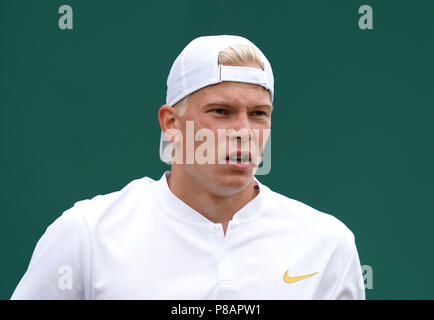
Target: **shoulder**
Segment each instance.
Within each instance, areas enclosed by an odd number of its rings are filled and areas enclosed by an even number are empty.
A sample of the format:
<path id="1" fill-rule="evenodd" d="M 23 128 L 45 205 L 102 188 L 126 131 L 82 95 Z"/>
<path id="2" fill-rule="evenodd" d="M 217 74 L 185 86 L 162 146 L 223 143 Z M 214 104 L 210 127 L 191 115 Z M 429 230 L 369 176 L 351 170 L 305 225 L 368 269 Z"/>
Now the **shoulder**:
<path id="1" fill-rule="evenodd" d="M 134 199 L 141 199 L 146 192 L 149 185 L 155 180 L 146 177 L 134 180 L 118 191 L 102 195 L 95 196 L 90 199 L 81 200 L 77 202 L 71 207 L 66 210 L 51 223 L 47 228 L 44 237 L 52 237 L 67 238 L 69 242 L 75 242 L 88 236 L 89 228 L 110 210 L 117 207 L 119 211 L 125 211 L 125 206 Z"/>
<path id="2" fill-rule="evenodd" d="M 138 202 L 142 203 L 146 202 L 146 198 L 152 196 L 150 188 L 155 181 L 147 176 L 142 178 L 136 179 L 130 182 L 120 190 L 112 192 L 107 194 L 97 195 L 89 199 L 82 200 L 75 203 L 72 209 L 78 216 L 78 211 L 89 226 L 93 225 L 103 218 L 118 213 L 131 211 Z"/>
<path id="3" fill-rule="evenodd" d="M 353 232 L 341 221 L 336 217 L 329 213 L 323 212 L 309 205 L 297 200 L 288 197 L 265 187 L 267 195 L 267 199 L 268 207 L 271 208 L 270 212 L 276 216 L 276 220 L 284 227 L 292 229 L 295 228 L 306 235 L 306 236 L 319 241 L 330 241 L 340 245 L 345 244 L 352 246 L 355 240 Z"/>

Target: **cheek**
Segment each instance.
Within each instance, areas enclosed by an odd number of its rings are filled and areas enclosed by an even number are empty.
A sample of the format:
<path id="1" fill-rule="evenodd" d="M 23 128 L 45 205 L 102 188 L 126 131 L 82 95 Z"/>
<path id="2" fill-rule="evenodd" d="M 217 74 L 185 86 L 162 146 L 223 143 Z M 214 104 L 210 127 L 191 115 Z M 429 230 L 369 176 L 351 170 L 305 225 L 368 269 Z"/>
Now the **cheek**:
<path id="1" fill-rule="evenodd" d="M 265 129 L 256 129 L 258 130 L 253 129 L 252 132 L 252 141 L 251 146 L 252 150 L 252 157 L 256 159 L 258 159 L 262 157 L 266 144 L 271 134 L 271 129 L 267 128 Z"/>
<path id="2" fill-rule="evenodd" d="M 195 119 L 194 124 L 194 131 L 195 137 L 204 135 L 206 136 L 211 135 L 215 138 L 214 139 L 216 145 L 218 141 L 218 131 L 220 127 L 221 129 L 221 123 L 219 123 L 214 120 L 207 119 L 206 117 L 201 117 L 203 118 L 199 118 Z M 204 141 L 196 141 L 195 144 L 200 144 Z"/>
<path id="3" fill-rule="evenodd" d="M 271 133 L 271 129 L 269 128 L 265 129 L 263 129 L 262 132 L 262 141 L 264 145 L 265 145 L 265 144 L 268 140 L 270 137 Z"/>

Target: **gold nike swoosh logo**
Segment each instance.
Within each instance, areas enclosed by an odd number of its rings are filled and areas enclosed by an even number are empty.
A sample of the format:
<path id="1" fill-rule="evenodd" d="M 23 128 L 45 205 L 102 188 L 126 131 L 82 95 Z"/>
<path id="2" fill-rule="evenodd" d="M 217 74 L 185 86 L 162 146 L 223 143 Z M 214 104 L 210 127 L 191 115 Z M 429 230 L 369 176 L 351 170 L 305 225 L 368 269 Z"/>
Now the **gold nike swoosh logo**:
<path id="1" fill-rule="evenodd" d="M 318 272 L 313 273 L 299 276 L 293 277 L 292 277 L 288 275 L 288 271 L 286 271 L 283 277 L 284 281 L 288 283 L 292 283 L 298 281 L 312 276 L 318 273 Z"/>

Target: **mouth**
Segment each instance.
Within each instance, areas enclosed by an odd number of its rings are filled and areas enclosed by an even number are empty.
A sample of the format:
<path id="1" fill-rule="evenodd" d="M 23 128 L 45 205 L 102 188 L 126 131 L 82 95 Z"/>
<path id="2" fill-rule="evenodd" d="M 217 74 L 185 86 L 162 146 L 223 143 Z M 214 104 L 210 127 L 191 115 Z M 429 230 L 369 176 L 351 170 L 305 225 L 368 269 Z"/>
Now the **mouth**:
<path id="1" fill-rule="evenodd" d="M 233 153 L 230 155 L 226 156 L 226 161 L 237 163 L 247 163 L 251 161 L 251 156 L 249 152 L 243 152 L 239 151 L 235 153 Z"/>
<path id="2" fill-rule="evenodd" d="M 243 152 L 239 151 L 231 154 L 226 157 L 226 162 L 232 169 L 239 170 L 245 170 L 249 168 L 251 160 L 251 156 L 249 152 Z"/>

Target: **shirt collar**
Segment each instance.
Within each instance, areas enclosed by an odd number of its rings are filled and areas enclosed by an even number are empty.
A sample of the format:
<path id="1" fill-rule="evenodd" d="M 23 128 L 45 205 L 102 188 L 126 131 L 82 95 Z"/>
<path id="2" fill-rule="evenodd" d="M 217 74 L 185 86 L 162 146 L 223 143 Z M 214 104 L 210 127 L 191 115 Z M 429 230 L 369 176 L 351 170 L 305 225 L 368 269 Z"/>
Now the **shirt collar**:
<path id="1" fill-rule="evenodd" d="M 191 223 L 208 224 L 214 224 L 214 223 L 198 212 L 189 206 L 171 192 L 167 180 L 171 173 L 170 171 L 166 171 L 162 176 L 160 180 L 155 182 L 154 195 L 157 200 L 164 211 L 169 213 L 179 219 L 186 220 Z M 232 220 L 240 223 L 252 218 L 258 214 L 261 213 L 264 205 L 264 200 L 265 194 L 268 190 L 268 188 L 260 183 L 255 177 L 255 187 L 259 188 L 259 193 L 251 200 L 233 215 Z"/>

